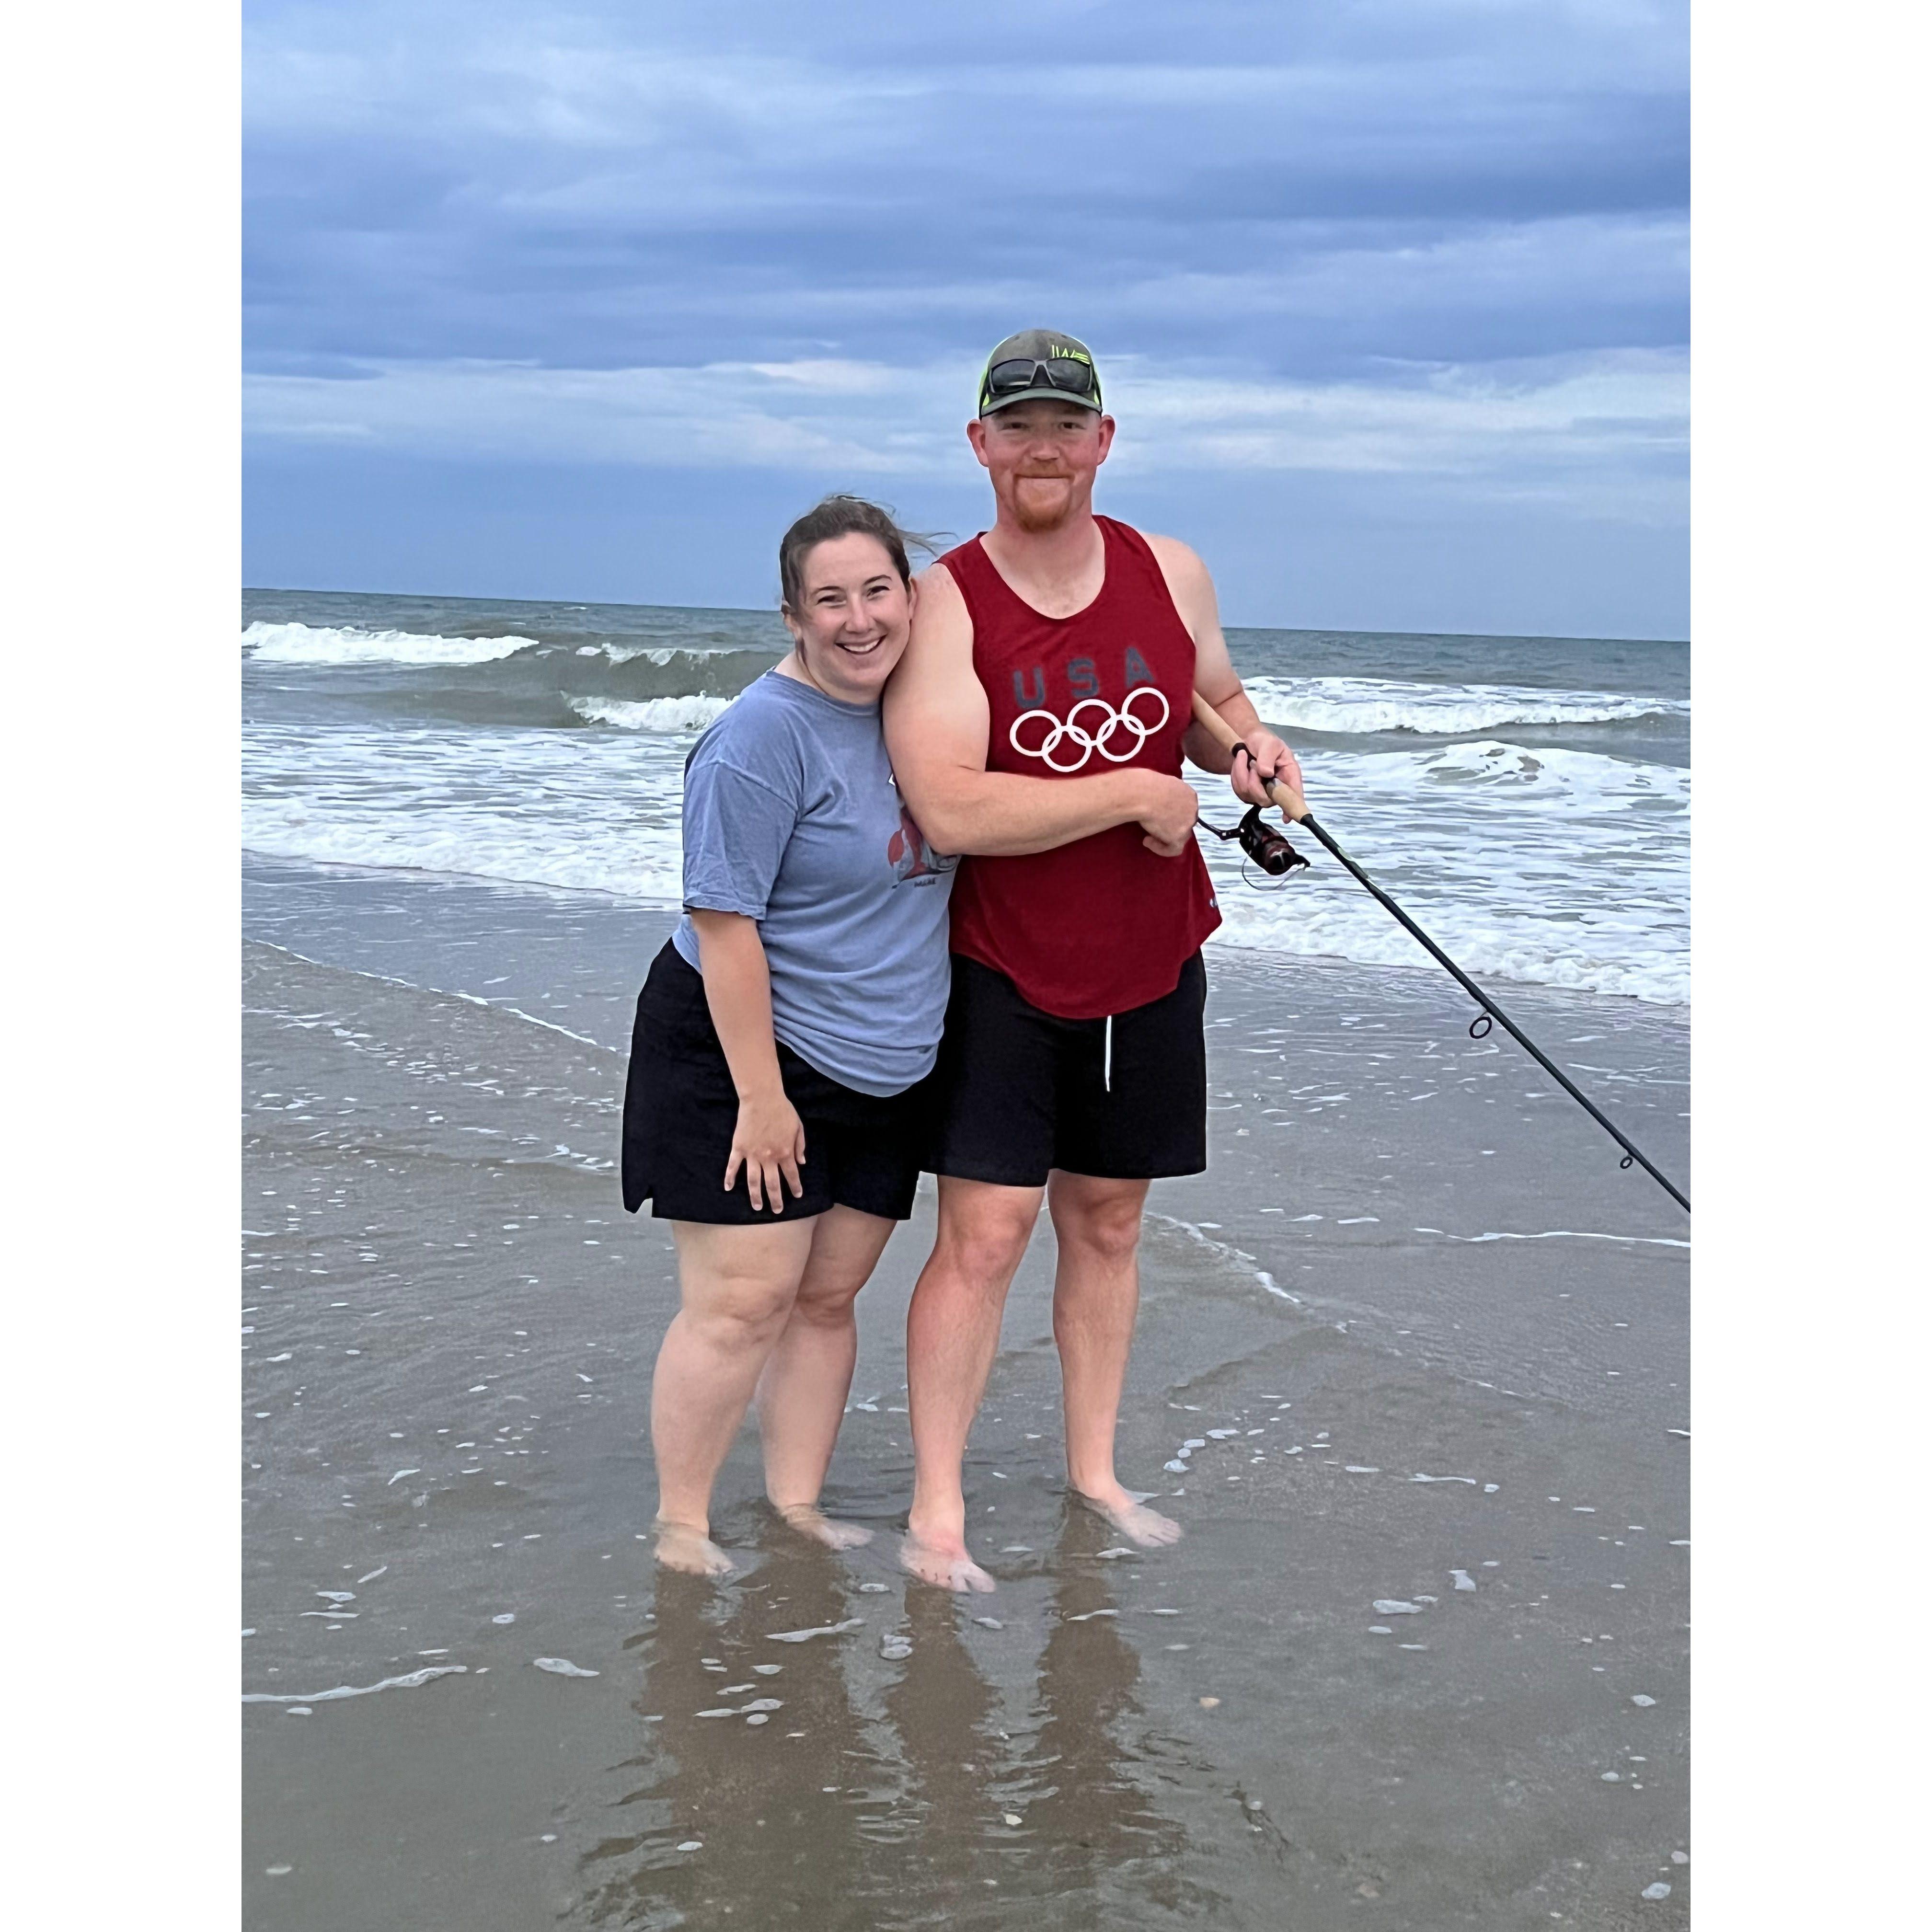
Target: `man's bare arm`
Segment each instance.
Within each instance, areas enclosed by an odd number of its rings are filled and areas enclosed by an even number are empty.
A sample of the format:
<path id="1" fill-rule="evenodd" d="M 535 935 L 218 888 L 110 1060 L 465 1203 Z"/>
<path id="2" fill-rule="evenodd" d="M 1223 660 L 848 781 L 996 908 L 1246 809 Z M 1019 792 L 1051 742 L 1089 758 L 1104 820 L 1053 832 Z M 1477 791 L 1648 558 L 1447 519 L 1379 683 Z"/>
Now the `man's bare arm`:
<path id="1" fill-rule="evenodd" d="M 1221 627 L 1212 580 L 1201 559 L 1190 547 L 1173 538 L 1150 535 L 1148 538 L 1172 598 L 1196 644 L 1195 688 L 1232 727 L 1250 751 L 1231 777 L 1234 790 L 1247 803 L 1269 803 L 1264 780 L 1278 778 L 1299 791 L 1304 788 L 1299 766 L 1288 746 L 1264 727 L 1234 668 Z M 1234 758 L 1196 722 L 1190 725 L 1184 745 L 1187 759 L 1204 770 L 1228 774 Z"/>
<path id="2" fill-rule="evenodd" d="M 884 694 L 883 724 L 895 777 L 923 833 L 936 850 L 950 854 L 1015 855 L 1048 850 L 1121 824 L 1140 824 L 1150 849 L 1175 856 L 1190 842 L 1198 804 L 1186 781 L 1131 766 L 1086 778 L 1036 778 L 986 770 L 990 713 L 986 694 L 973 668 L 971 618 L 958 587 L 942 565 L 922 574 L 910 642 Z"/>

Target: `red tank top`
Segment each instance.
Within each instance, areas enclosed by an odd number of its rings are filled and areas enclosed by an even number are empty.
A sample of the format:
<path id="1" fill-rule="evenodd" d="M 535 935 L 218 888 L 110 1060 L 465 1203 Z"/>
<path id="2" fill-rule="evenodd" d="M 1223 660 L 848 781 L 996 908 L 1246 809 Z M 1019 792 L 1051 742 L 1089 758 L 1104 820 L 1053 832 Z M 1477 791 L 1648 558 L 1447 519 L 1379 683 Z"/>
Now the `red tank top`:
<path id="1" fill-rule="evenodd" d="M 1179 776 L 1194 681 L 1195 648 L 1146 540 L 1124 523 L 1097 517 L 1106 549 L 1102 588 L 1091 604 L 1070 618 L 1049 618 L 1031 608 L 1004 581 L 976 537 L 940 559 L 963 595 L 974 625 L 974 665 L 991 706 L 988 770 L 1044 778 L 1090 776 L 1130 764 Z M 1172 992 L 1184 964 L 1221 922 L 1211 884 L 1197 844 L 1170 859 L 1147 849 L 1140 826 L 1130 824 L 1035 855 L 965 857 L 951 898 L 952 950 L 1006 976 L 1031 1004 L 1061 1018 L 1096 1018 L 1127 1012 Z"/>

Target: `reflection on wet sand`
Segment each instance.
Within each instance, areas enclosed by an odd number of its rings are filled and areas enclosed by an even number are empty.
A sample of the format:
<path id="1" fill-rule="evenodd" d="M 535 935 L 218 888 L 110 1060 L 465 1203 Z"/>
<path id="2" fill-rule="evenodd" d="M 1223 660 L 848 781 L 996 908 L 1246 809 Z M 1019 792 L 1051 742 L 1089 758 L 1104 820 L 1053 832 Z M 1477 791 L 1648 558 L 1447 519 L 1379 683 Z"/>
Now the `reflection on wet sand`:
<path id="1" fill-rule="evenodd" d="M 1110 1527 L 1084 1510 L 1069 1507 L 1057 1542 L 1052 1622 L 1039 1666 L 1034 1736 L 1015 1790 L 1028 1843 L 1028 1888 L 1064 1901 L 1057 1928 L 1127 1923 L 1106 1896 L 1121 1892 L 1170 1911 L 1214 1902 L 1174 1869 L 1186 1840 L 1183 1826 L 1158 1810 L 1144 1771 L 1153 1741 L 1133 1732 L 1143 1714 L 1138 1696 L 1140 1654 L 1121 1628 L 1111 1563 L 1100 1560 L 1100 1550 L 1110 1546 Z"/>
<path id="2" fill-rule="evenodd" d="M 755 1575 L 728 1589 L 673 1572 L 658 1575 L 655 1625 L 632 1642 L 648 1658 L 636 1711 L 640 1748 L 620 1771 L 642 1778 L 615 1801 L 625 1826 L 584 1856 L 586 1921 L 653 1928 L 736 1923 L 875 1932 L 945 1922 L 953 1931 L 1007 1924 L 1023 1901 L 1052 1901 L 1055 1928 L 1173 1924 L 1224 1903 L 1181 1874 L 1186 1829 L 1160 1808 L 1160 1781 L 1186 1775 L 1176 1747 L 1147 1729 L 1140 1698 L 1141 1659 L 1115 1598 L 1105 1523 L 1070 1508 L 1048 1564 L 1054 1581 L 1037 1666 L 1004 1682 L 982 1667 L 985 1657 L 1011 1656 L 1019 1603 L 998 1601 L 1009 1634 L 980 1636 L 966 1620 L 987 1604 L 913 1585 L 904 1595 L 862 1588 L 842 1560 L 773 1529 Z M 773 1633 L 839 1625 L 861 1616 L 864 1629 L 780 1644 Z M 778 1700 L 761 1725 L 748 1706 Z"/>
<path id="3" fill-rule="evenodd" d="M 985 1598 L 962 1598 L 938 1588 L 914 1583 L 907 1589 L 904 1626 L 913 1652 L 884 1694 L 885 1715 L 898 1742 L 909 1786 L 903 1897 L 936 1900 L 1006 1876 L 1006 1862 L 986 1849 L 998 1834 L 1010 1837 L 999 1790 L 1011 1747 L 999 1722 L 999 1700 L 979 1670 L 960 1634 L 960 1621 L 969 1606 L 984 1614 Z"/>
<path id="4" fill-rule="evenodd" d="M 646 1773 L 644 1784 L 618 1802 L 631 1828 L 595 1846 L 584 1858 L 589 1922 L 643 1927 L 794 1924 L 839 1932 L 878 1922 L 864 1900 L 860 1802 L 874 1798 L 878 1764 L 854 1711 L 842 1661 L 842 1646 L 861 1637 L 824 1637 L 794 1645 L 772 1642 L 772 1632 L 835 1625 L 852 1616 L 851 1581 L 836 1558 L 775 1527 L 760 1571 L 745 1584 L 723 1591 L 706 1580 L 664 1570 L 657 1577 L 656 1623 L 639 1645 L 648 1658 L 641 1694 L 634 1701 L 643 1736 L 634 1766 Z M 781 1707 L 764 1714 L 702 1716 L 768 1700 Z"/>

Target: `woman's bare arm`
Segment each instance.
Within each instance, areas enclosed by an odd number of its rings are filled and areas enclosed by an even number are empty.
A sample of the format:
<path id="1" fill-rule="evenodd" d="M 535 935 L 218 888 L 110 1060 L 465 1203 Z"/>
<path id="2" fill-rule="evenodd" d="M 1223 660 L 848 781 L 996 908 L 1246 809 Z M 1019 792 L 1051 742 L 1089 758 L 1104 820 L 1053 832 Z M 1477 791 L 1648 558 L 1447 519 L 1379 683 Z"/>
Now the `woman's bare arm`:
<path id="1" fill-rule="evenodd" d="M 729 1192 L 742 1165 L 752 1205 L 778 1210 L 784 1200 L 780 1176 L 790 1183 L 794 1198 L 803 1195 L 798 1166 L 806 1158 L 804 1129 L 783 1088 L 773 1028 L 769 968 L 756 922 L 742 914 L 692 908 L 690 914 L 698 938 L 707 1004 L 738 1095 L 739 1113 L 722 1185 Z"/>

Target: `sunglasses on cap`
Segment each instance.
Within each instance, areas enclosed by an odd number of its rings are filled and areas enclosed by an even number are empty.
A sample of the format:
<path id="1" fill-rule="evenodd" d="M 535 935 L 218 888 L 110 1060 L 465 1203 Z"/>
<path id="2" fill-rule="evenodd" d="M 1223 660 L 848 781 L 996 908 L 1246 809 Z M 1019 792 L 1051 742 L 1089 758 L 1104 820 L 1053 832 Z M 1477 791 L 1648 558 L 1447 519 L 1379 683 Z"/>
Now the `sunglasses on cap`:
<path id="1" fill-rule="evenodd" d="M 982 386 L 982 406 L 998 398 L 1009 397 L 1046 386 L 1067 394 L 1100 400 L 1096 374 L 1090 364 L 1071 357 L 1046 359 L 1015 358 L 994 364 L 988 369 Z"/>

